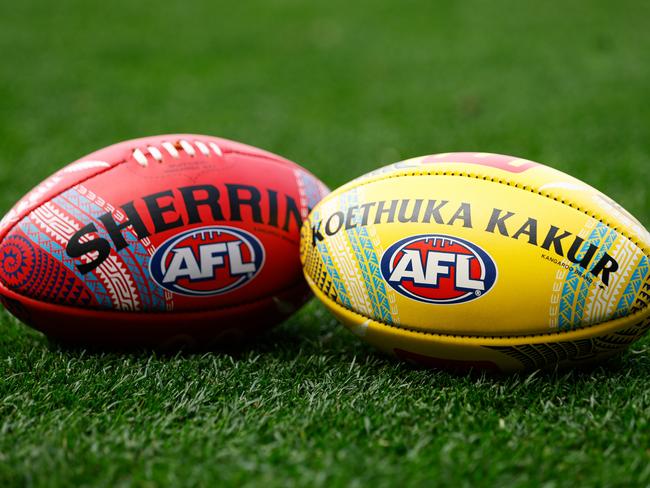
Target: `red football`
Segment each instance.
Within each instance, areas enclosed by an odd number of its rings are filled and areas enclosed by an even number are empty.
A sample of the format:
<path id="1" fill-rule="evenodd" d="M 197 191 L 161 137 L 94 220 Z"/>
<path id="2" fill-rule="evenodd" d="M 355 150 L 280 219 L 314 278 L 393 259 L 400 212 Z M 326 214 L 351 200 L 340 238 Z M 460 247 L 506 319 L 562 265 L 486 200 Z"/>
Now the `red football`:
<path id="1" fill-rule="evenodd" d="M 220 138 L 186 134 L 150 137 L 123 142 L 93 153 L 56 172 L 20 200 L 0 222 L 0 298 L 10 313 L 53 338 L 68 342 L 114 346 L 148 345 L 162 347 L 183 343 L 206 346 L 216 342 L 244 337 L 278 323 L 302 305 L 309 295 L 299 261 L 299 228 L 311 208 L 329 191 L 320 181 L 299 165 L 260 149 Z"/>

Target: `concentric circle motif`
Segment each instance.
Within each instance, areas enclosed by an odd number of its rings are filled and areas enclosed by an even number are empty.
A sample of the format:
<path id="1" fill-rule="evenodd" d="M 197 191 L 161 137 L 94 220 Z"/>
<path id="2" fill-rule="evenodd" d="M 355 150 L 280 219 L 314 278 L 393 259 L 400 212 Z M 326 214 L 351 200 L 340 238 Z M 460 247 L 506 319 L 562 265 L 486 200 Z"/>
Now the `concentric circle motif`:
<path id="1" fill-rule="evenodd" d="M 0 246 L 0 276 L 6 285 L 11 288 L 19 288 L 27 284 L 31 277 L 35 261 L 35 251 L 32 243 L 27 239 L 21 236 L 12 235 L 6 238 Z"/>

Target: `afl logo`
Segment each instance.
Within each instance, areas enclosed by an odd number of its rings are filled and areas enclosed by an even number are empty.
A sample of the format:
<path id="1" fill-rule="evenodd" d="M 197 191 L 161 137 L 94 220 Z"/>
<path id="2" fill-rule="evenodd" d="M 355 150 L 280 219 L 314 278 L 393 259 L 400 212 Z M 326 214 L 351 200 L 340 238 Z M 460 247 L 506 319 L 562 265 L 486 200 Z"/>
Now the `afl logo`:
<path id="1" fill-rule="evenodd" d="M 481 297 L 493 287 L 497 278 L 497 269 L 494 261 L 483 249 L 468 241 L 455 237 L 431 234 L 408 237 L 395 243 L 384 252 L 381 261 L 381 273 L 390 286 L 403 295 L 419 301 L 437 304 L 453 304 L 467 302 Z"/>
<path id="2" fill-rule="evenodd" d="M 210 296 L 223 294 L 243 286 L 254 278 L 263 267 L 265 258 L 263 246 L 255 236 L 243 230 L 226 226 L 212 226 L 193 229 L 172 237 L 159 246 L 151 258 L 149 265 L 150 274 L 157 284 L 166 289 L 175 293 L 191 296 Z"/>

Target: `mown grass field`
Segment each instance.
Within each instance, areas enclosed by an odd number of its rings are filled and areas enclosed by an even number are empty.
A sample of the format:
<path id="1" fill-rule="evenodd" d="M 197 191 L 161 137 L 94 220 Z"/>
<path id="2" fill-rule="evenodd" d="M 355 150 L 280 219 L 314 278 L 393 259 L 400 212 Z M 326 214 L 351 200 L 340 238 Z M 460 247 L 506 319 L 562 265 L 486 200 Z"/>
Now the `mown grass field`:
<path id="1" fill-rule="evenodd" d="M 218 135 L 260 146 L 300 162 L 333 187 L 378 165 L 421 154 L 462 150 L 502 152 L 544 162 L 574 175 L 610 194 L 648 226 L 650 222 L 650 29 L 650 3 L 635 1 L 508 2 L 504 0 L 368 2 L 180 2 L 90 2 L 65 0 L 54 2 L 0 2 L 0 212 L 5 212 L 22 194 L 60 166 L 92 150 L 120 140 L 157 133 L 190 132 Z M 0 486 L 433 486 L 650 486 L 650 339 L 640 341 L 623 357 L 590 371 L 510 377 L 466 376 L 416 369 L 376 354 L 341 327 L 314 301 L 286 323 L 239 352 L 193 355 L 113 354 L 60 349 L 3 312 L 0 316 Z"/>

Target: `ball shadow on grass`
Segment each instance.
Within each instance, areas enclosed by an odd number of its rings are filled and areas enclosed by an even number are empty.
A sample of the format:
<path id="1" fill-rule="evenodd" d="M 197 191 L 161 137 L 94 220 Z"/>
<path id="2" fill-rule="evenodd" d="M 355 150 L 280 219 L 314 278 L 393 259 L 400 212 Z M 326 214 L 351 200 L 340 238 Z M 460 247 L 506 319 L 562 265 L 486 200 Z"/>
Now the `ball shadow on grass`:
<path id="1" fill-rule="evenodd" d="M 460 370 L 432 368 L 400 360 L 389 356 L 360 341 L 346 330 L 318 303 L 311 301 L 296 314 L 280 325 L 244 341 L 204 346 L 178 344 L 164 349 L 156 348 L 109 348 L 96 345 L 63 343 L 50 340 L 38 332 L 23 325 L 12 326 L 11 341 L 24 334 L 30 337 L 32 345 L 41 343 L 53 352 L 91 357 L 102 354 L 112 354 L 146 359 L 154 355 L 159 359 L 183 357 L 190 359 L 198 355 L 208 354 L 225 355 L 236 361 L 255 355 L 261 355 L 283 362 L 292 362 L 298 356 L 315 356 L 324 355 L 333 356 L 345 364 L 356 361 L 359 368 L 363 362 L 370 362 L 376 368 L 397 369 L 406 374 L 427 374 L 439 380 L 444 377 L 451 381 L 457 381 L 462 378 L 473 381 L 488 381 L 497 384 L 503 382 L 524 381 L 532 377 L 544 382 L 573 381 L 595 377 L 647 377 L 650 373 L 650 339 L 643 339 L 622 354 L 596 364 L 522 372 L 513 374 L 507 374 L 474 370 Z"/>

